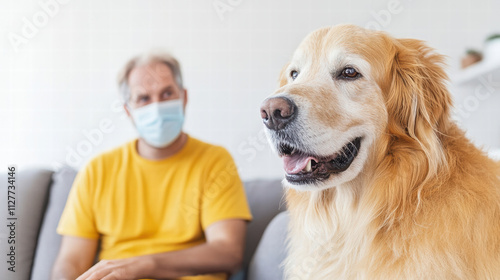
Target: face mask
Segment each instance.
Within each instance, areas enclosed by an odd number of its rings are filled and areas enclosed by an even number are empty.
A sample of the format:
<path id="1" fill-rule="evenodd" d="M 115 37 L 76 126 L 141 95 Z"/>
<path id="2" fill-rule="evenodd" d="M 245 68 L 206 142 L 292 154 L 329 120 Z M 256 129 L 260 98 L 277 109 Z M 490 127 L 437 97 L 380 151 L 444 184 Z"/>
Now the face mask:
<path id="1" fill-rule="evenodd" d="M 180 135 L 184 120 L 183 103 L 182 99 L 168 101 L 156 102 L 130 111 L 138 133 L 149 145 L 159 148 L 167 147 L 170 144 Z"/>

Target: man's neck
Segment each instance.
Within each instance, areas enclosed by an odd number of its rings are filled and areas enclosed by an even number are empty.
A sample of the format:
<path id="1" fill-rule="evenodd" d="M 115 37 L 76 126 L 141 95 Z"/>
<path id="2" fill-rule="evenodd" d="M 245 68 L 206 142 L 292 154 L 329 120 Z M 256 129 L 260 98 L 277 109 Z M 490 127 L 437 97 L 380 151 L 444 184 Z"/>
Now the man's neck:
<path id="1" fill-rule="evenodd" d="M 188 136 L 183 131 L 176 140 L 166 147 L 162 148 L 158 148 L 151 146 L 144 141 L 144 139 L 140 138 L 138 140 L 135 148 L 140 156 L 146 159 L 153 160 L 161 160 L 170 157 L 180 151 L 184 146 L 187 142 Z"/>

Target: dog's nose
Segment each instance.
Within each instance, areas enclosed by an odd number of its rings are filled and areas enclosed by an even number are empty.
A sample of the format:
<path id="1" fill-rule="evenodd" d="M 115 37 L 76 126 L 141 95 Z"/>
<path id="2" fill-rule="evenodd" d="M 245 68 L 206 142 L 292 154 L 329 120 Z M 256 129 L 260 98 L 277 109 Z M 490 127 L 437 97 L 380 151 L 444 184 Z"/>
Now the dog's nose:
<path id="1" fill-rule="evenodd" d="M 297 106 L 289 99 L 285 97 L 275 97 L 273 98 L 269 98 L 264 101 L 261 107 L 261 116 L 265 125 L 270 129 L 275 130 L 280 130 L 284 128 L 295 116 L 297 112 Z"/>

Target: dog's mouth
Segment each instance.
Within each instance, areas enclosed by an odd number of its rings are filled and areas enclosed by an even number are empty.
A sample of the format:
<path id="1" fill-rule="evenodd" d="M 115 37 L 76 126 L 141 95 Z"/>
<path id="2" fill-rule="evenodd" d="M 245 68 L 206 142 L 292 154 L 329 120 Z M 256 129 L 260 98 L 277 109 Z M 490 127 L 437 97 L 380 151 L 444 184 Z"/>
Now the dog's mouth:
<path id="1" fill-rule="evenodd" d="M 278 152 L 282 157 L 287 180 L 292 183 L 301 184 L 307 184 L 322 180 L 329 179 L 330 175 L 340 173 L 348 169 L 358 154 L 361 146 L 362 137 L 358 137 L 346 144 L 341 150 L 330 156 L 324 157 L 309 154 L 299 150 L 291 145 L 284 142 L 278 144 Z"/>

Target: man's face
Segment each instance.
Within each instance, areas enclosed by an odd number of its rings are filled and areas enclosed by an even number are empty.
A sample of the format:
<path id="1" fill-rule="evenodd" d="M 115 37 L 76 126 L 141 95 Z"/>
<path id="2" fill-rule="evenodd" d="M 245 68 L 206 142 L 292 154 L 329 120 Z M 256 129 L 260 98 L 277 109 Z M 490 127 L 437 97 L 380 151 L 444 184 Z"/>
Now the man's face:
<path id="1" fill-rule="evenodd" d="M 186 104 L 186 92 L 184 89 L 180 89 L 176 82 L 173 74 L 170 68 L 166 65 L 160 62 L 152 62 L 152 63 L 137 67 L 130 72 L 128 82 L 131 94 L 128 103 L 130 108 L 134 109 L 156 102 L 179 99 L 180 98 L 184 98 L 184 107 Z"/>

